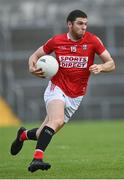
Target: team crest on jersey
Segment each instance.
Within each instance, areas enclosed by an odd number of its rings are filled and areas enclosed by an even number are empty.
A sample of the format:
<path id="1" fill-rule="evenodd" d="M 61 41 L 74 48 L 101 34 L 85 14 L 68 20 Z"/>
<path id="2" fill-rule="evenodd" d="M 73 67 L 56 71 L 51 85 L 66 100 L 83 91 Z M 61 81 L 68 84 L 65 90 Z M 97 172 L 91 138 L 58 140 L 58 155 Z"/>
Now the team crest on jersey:
<path id="1" fill-rule="evenodd" d="M 71 46 L 71 52 L 76 52 L 77 50 L 77 46 Z"/>
<path id="2" fill-rule="evenodd" d="M 87 50 L 88 47 L 87 44 L 83 44 L 82 48 L 84 49 L 82 50 Z"/>

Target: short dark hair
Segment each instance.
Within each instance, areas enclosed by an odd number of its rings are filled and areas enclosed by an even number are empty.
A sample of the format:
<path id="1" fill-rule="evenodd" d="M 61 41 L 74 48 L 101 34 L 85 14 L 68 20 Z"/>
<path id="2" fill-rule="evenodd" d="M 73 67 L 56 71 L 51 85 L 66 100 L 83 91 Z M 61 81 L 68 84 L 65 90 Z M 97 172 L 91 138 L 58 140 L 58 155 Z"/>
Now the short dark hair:
<path id="1" fill-rule="evenodd" d="M 66 22 L 71 21 L 72 22 L 76 20 L 76 18 L 80 17 L 85 18 L 87 18 L 87 14 L 84 12 L 80 10 L 74 10 L 70 12 L 66 20 L 68 21 Z"/>

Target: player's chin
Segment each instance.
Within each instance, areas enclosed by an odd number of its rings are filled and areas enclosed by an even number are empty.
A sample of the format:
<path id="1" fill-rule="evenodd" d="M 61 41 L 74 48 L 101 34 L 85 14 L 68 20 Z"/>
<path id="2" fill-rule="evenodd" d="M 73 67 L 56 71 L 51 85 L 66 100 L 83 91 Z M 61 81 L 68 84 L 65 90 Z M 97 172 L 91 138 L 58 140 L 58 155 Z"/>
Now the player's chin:
<path id="1" fill-rule="evenodd" d="M 80 35 L 80 33 L 77 35 L 78 39 L 81 39 L 83 36 L 82 32 Z"/>

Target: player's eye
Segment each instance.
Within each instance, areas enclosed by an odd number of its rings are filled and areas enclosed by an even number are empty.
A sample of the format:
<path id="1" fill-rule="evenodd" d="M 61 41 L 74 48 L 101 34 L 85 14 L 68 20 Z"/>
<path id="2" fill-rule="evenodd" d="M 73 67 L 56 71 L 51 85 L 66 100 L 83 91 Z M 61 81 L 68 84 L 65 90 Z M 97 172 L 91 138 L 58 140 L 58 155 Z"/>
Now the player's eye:
<path id="1" fill-rule="evenodd" d="M 84 23 L 82 22 L 77 22 L 78 25 L 82 25 Z"/>
<path id="2" fill-rule="evenodd" d="M 78 25 L 83 25 L 87 26 L 87 21 L 86 23 L 82 22 L 77 22 Z"/>

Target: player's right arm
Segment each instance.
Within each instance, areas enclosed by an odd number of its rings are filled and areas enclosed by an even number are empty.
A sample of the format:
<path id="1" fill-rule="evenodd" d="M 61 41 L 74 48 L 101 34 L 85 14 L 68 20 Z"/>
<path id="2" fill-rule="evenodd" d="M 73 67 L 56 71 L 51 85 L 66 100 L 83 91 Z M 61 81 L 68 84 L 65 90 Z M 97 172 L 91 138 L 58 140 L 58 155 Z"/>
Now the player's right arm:
<path id="1" fill-rule="evenodd" d="M 29 63 L 28 61 L 29 67 L 29 72 L 30 72 L 34 75 L 38 76 L 39 77 L 44 77 L 43 74 L 42 69 L 37 69 L 36 64 L 37 60 L 42 56 L 46 54 L 43 49 L 43 46 L 42 46 L 36 50 L 29 58 Z"/>
<path id="2" fill-rule="evenodd" d="M 54 42 L 54 38 L 55 37 L 51 38 L 42 46 L 35 51 L 29 58 L 29 71 L 33 74 L 39 77 L 43 77 L 42 78 L 44 77 L 42 69 L 37 69 L 36 64 L 36 63 L 41 56 L 52 53 L 54 50 L 55 40 Z"/>

